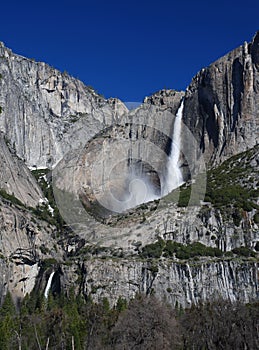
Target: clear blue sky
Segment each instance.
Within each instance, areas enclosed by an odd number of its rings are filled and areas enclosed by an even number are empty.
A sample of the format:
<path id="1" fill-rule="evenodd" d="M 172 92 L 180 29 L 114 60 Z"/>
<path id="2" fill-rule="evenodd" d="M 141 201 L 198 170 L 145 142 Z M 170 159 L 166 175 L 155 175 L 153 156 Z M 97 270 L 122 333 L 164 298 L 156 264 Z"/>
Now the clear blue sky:
<path id="1" fill-rule="evenodd" d="M 245 41 L 250 41 L 255 32 L 259 29 L 259 0 L 236 1 L 220 0 L 213 2 L 202 0 L 186 0 L 182 1 L 166 0 L 157 1 L 135 0 L 128 1 L 106 0 L 40 1 L 23 1 L 11 0 L 1 2 L 0 39 L 16 53 L 45 62 L 80 79 L 107 97 L 118 97 L 125 101 L 141 101 L 145 96 L 163 88 L 185 89 L 195 74 L 202 68 Z"/>

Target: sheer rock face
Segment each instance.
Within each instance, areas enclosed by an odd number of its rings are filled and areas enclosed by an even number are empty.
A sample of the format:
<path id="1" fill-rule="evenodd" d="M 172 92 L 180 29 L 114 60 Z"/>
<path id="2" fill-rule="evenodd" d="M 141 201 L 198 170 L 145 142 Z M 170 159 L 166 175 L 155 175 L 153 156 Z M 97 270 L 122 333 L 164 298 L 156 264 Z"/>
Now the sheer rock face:
<path id="1" fill-rule="evenodd" d="M 199 146 L 198 150 L 192 150 L 195 160 L 203 154 L 207 162 L 214 165 L 231 156 L 255 145 L 258 141 L 259 38 L 258 33 L 251 44 L 245 44 L 217 61 L 197 74 L 185 93 L 168 90 L 163 90 L 147 98 L 139 108 L 130 112 L 118 99 L 105 100 L 81 82 L 42 63 L 38 63 L 14 54 L 1 44 L 0 51 L 0 128 L 11 148 L 7 148 L 4 138 L 0 136 L 1 167 L 0 186 L 29 206 L 35 206 L 43 196 L 22 160 L 28 166 L 53 168 L 62 158 L 66 168 L 71 163 L 71 168 L 61 180 L 61 188 L 73 192 L 71 181 L 73 177 L 76 193 L 80 191 L 82 184 L 91 188 L 92 184 L 86 182 L 94 176 L 99 192 L 103 179 L 108 183 L 108 171 L 114 163 L 115 173 L 127 168 L 128 159 L 148 157 L 148 162 L 155 165 L 161 178 L 169 150 L 175 115 L 183 97 L 185 97 L 183 120 L 197 140 Z M 215 293 L 232 300 L 250 301 L 258 296 L 258 283 L 257 264 L 252 261 L 200 261 L 191 265 L 164 260 L 154 267 L 149 261 L 98 259 L 86 260 L 82 267 L 83 291 L 97 301 L 107 296 L 113 305 L 120 295 L 128 299 L 138 292 L 151 293 L 153 288 L 159 297 L 165 298 L 173 304 L 177 301 L 184 306 L 212 297 Z M 154 215 L 145 217 L 145 210 L 136 221 L 132 211 L 132 219 L 126 218 L 113 227 L 113 222 L 104 232 L 102 227 L 88 222 L 78 240 L 78 253 L 88 239 L 93 243 L 99 242 L 104 246 L 122 247 L 132 252 L 140 244 L 144 245 L 156 240 L 158 236 L 187 244 L 196 241 L 227 251 L 244 244 L 253 249 L 258 238 L 258 226 L 253 220 L 254 210 L 245 216 L 237 228 L 232 221 L 225 222 L 219 212 L 209 205 L 188 210 L 163 202 Z M 40 221 L 24 208 L 15 206 L 4 200 L 0 200 L 1 209 L 0 214 L 0 298 L 9 290 L 15 295 L 22 298 L 37 284 L 37 277 L 41 278 L 40 288 L 44 289 L 48 275 L 40 272 L 41 262 L 47 258 L 63 259 L 63 255 L 74 252 L 63 249 L 63 253 L 53 250 L 56 241 L 50 237 L 55 229 Z M 79 279 L 75 274 L 75 264 L 70 267 L 64 264 L 61 279 L 64 290 Z M 134 151 L 133 147 L 121 150 L 114 144 L 118 141 L 134 142 L 142 138 L 146 141 Z M 149 142 L 154 143 L 161 151 L 161 156 L 149 150 Z M 183 155 L 190 145 L 188 139 L 183 139 Z M 101 169 L 93 173 L 91 167 L 100 164 Z M 20 160 L 13 155 L 10 149 L 14 149 Z M 80 163 L 73 163 L 80 154 Z"/>
<path id="2" fill-rule="evenodd" d="M 91 296 L 94 301 L 98 301 L 105 297 L 107 297 L 111 305 L 115 305 L 120 296 L 128 300 L 132 298 L 138 293 L 150 294 L 153 293 L 160 298 L 166 300 L 172 305 L 180 305 L 183 307 L 187 307 L 202 301 L 208 300 L 219 297 L 233 301 L 238 301 L 249 302 L 258 298 L 258 289 L 259 285 L 257 269 L 258 269 L 258 264 L 254 262 L 226 261 L 210 261 L 186 263 L 178 263 L 165 259 L 156 263 L 131 260 L 123 260 L 119 261 L 107 259 L 103 261 L 100 259 L 90 260 L 86 260 L 82 266 L 82 276 L 84 293 Z M 65 288 L 72 284 L 76 277 L 68 267 L 64 266 L 64 274 L 61 280 Z"/>
<path id="3" fill-rule="evenodd" d="M 0 272 L 1 276 L 0 283 L 0 303 L 8 289 L 13 294 L 14 298 L 23 298 L 26 294 L 31 292 L 34 287 L 36 279 L 38 275 L 42 261 L 47 258 L 54 258 L 58 259 L 60 255 L 53 239 L 51 235 L 54 231 L 54 227 L 49 225 L 45 222 L 40 220 L 27 210 L 16 206 L 7 200 L 0 199 L 0 225 L 1 229 L 0 242 Z"/>
<path id="4" fill-rule="evenodd" d="M 22 160 L 18 159 L 16 155 L 10 151 L 6 143 L 7 142 L 2 134 L 0 134 L 0 151 L 1 155 L 0 162 L 0 188 L 5 190 L 8 194 L 13 195 L 26 205 L 31 207 L 35 207 L 42 201 L 44 201 L 44 197 L 35 179 L 31 173 Z"/>
<path id="5" fill-rule="evenodd" d="M 114 123 L 127 109 L 117 98 L 109 102 L 95 93 L 93 89 L 85 86 L 82 82 L 41 62 L 37 62 L 14 54 L 1 43 L 0 52 L 0 104 L 1 108 L 0 129 L 5 133 L 7 138 L 15 148 L 18 156 L 24 160 L 28 166 L 47 167 L 53 167 L 71 147 L 76 148 L 87 139 L 93 136 L 107 125 Z"/>
<path id="6" fill-rule="evenodd" d="M 236 154 L 251 148 L 258 143 L 259 139 L 259 64 L 258 66 L 259 49 L 258 43 L 259 39 L 259 31 L 250 44 L 244 43 L 244 45 L 232 51 L 206 68 L 201 70 L 193 79 L 187 90 L 185 95 L 184 118 L 184 122 L 192 132 L 199 143 L 201 152 L 203 153 L 207 162 L 211 164 L 216 164 L 232 155 Z"/>

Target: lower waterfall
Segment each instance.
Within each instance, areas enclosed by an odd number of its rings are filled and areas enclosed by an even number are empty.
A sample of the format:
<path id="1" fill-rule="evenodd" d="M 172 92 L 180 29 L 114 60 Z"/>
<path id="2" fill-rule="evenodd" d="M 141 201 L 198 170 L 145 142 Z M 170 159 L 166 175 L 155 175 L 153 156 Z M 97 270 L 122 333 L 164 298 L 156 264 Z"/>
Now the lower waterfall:
<path id="1" fill-rule="evenodd" d="M 52 282 L 53 277 L 55 273 L 54 270 L 50 275 L 44 292 L 44 296 L 47 300 L 48 298 L 49 290 L 50 290 Z"/>

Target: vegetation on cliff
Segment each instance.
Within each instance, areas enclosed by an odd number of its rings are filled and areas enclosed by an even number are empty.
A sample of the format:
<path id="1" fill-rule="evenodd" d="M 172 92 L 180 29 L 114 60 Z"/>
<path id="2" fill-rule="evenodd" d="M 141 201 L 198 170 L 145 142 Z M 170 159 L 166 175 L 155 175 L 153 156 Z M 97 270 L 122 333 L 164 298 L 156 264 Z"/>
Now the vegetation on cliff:
<path id="1" fill-rule="evenodd" d="M 259 151 L 259 147 L 258 145 L 253 148 L 240 154 L 233 156 L 225 161 L 217 167 L 212 169 L 207 172 L 207 187 L 204 202 L 210 202 L 214 207 L 220 209 L 223 213 L 228 208 L 247 211 L 249 212 L 253 209 L 259 209 L 259 207 L 256 202 L 259 196 L 259 177 L 257 161 L 257 156 Z M 184 184 L 181 188 L 178 205 L 183 207 L 188 206 L 192 189 L 192 184 Z"/>

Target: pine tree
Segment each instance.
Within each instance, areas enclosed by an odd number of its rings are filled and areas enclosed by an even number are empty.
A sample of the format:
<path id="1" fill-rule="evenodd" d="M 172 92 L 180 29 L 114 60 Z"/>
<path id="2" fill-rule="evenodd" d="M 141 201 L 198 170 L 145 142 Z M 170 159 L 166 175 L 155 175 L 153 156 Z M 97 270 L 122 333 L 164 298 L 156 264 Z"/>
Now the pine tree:
<path id="1" fill-rule="evenodd" d="M 7 350 L 12 348 L 12 344 L 15 339 L 15 335 L 16 327 L 15 322 L 16 310 L 10 292 L 8 292 L 5 298 L 2 306 L 0 310 L 0 349 L 3 350 Z"/>
<path id="2" fill-rule="evenodd" d="M 1 318 L 7 316 L 11 316 L 11 317 L 15 316 L 16 312 L 15 306 L 10 292 L 8 291 L 6 295 L 3 303 L 0 309 L 0 316 Z"/>

